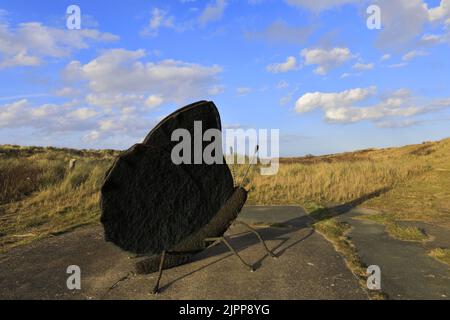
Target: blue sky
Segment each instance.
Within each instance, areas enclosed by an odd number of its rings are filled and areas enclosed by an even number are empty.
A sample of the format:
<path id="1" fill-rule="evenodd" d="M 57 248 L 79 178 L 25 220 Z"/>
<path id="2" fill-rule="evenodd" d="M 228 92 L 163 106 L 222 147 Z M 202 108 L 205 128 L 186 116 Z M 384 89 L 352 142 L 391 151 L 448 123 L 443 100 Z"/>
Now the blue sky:
<path id="1" fill-rule="evenodd" d="M 198 100 L 211 99 L 220 108 L 224 128 L 281 129 L 281 156 L 331 153 L 373 147 L 395 146 L 450 137 L 450 0 L 435 1 L 413 0 L 239 0 L 106 1 L 102 0 L 70 1 L 4 0 L 0 5 L 0 144 L 67 146 L 81 148 L 126 148 L 142 139 L 161 118 L 179 107 Z M 66 26 L 66 7 L 77 4 L 81 10 L 81 30 L 68 30 Z M 367 7 L 374 4 L 380 8 L 382 29 L 370 30 L 367 26 Z"/>

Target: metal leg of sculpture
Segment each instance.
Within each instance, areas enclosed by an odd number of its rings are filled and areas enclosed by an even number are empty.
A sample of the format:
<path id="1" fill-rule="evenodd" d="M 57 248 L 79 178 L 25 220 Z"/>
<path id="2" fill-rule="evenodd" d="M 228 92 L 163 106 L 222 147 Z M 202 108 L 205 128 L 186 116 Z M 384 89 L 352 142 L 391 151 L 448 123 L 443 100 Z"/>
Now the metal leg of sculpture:
<path id="1" fill-rule="evenodd" d="M 252 272 L 255 272 L 254 267 L 246 262 L 245 261 L 231 245 L 225 237 L 220 237 L 216 238 L 209 238 L 204 240 L 208 242 L 220 241 L 224 243 L 232 253 L 234 253 L 245 266 Z"/>
<path id="2" fill-rule="evenodd" d="M 161 257 L 160 263 L 158 277 L 155 286 L 153 290 L 153 294 L 158 294 L 159 292 L 159 286 L 162 275 L 164 263 L 166 252 L 167 251 L 163 251 Z"/>
<path id="3" fill-rule="evenodd" d="M 273 258 L 278 258 L 273 252 L 269 250 L 265 242 L 261 236 L 256 230 L 246 223 L 241 221 L 235 221 L 235 223 L 238 223 L 244 226 L 249 230 L 256 235 L 263 246 L 268 254 Z"/>

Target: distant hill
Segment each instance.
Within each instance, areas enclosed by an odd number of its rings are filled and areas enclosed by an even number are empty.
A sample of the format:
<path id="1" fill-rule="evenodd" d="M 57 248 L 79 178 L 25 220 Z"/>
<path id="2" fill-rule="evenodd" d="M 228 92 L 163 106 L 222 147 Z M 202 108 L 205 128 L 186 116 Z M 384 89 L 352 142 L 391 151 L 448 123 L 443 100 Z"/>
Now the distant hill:
<path id="1" fill-rule="evenodd" d="M 293 163 L 312 164 L 322 162 L 326 162 L 330 163 L 337 162 L 370 160 L 379 160 L 385 158 L 399 157 L 410 154 L 413 155 L 427 155 L 433 153 L 438 145 L 449 144 L 450 142 L 450 138 L 441 141 L 431 142 L 424 142 L 420 144 L 410 145 L 400 147 L 376 149 L 374 148 L 349 152 L 320 156 L 309 155 L 302 157 L 294 157 L 280 158 L 280 163 Z"/>

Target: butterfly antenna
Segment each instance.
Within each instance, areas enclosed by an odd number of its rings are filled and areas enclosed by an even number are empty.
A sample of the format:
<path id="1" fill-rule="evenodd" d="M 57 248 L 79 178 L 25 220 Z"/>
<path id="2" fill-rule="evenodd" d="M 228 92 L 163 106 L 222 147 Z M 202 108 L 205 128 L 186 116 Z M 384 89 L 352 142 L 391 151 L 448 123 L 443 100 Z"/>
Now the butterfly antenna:
<path id="1" fill-rule="evenodd" d="M 259 151 L 259 145 L 257 145 L 255 149 L 255 152 L 248 166 L 243 178 L 242 177 L 241 185 L 240 183 L 239 187 L 243 187 L 244 183 L 245 180 L 254 161 Z"/>

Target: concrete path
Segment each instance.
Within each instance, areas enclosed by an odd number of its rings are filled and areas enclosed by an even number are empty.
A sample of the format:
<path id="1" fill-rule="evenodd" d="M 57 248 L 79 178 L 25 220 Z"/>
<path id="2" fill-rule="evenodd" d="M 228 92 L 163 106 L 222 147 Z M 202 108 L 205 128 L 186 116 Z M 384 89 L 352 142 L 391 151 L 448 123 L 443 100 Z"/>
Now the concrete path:
<path id="1" fill-rule="evenodd" d="M 354 219 L 363 215 L 375 213 L 372 211 L 359 208 L 350 211 L 338 217 L 338 221 L 347 222 L 352 225 L 353 229 L 349 235 L 358 252 L 362 262 L 368 265 L 377 265 L 381 268 L 382 278 L 382 290 L 392 299 L 450 299 L 450 268 L 446 265 L 426 255 L 431 248 L 443 247 L 450 248 L 450 230 L 420 222 L 400 222 L 399 224 L 416 226 L 425 230 L 432 240 L 422 243 L 397 240 L 389 236 L 384 226 L 367 220 Z"/>
<path id="2" fill-rule="evenodd" d="M 257 270 L 252 273 L 243 267 L 237 258 L 222 245 L 218 245 L 197 255 L 194 262 L 165 271 L 162 280 L 162 293 L 155 297 L 149 293 L 155 279 L 155 274 L 145 276 L 133 275 L 133 260 L 124 252 L 112 245 L 103 241 L 102 227 L 98 226 L 82 228 L 70 233 L 36 242 L 26 247 L 20 247 L 0 256 L 0 299 L 368 299 L 365 291 L 361 289 L 356 279 L 346 266 L 344 260 L 322 236 L 314 232 L 310 227 L 311 219 L 298 207 L 246 207 L 241 216 L 242 220 L 253 223 L 275 224 L 275 226 L 258 228 L 266 243 L 280 257 L 276 260 L 266 256 L 265 252 L 255 236 L 240 226 L 232 227 L 227 235 L 231 238 L 231 243 L 241 254 L 245 260 L 254 264 Z M 66 268 L 70 265 L 77 265 L 81 267 L 82 283 L 82 290 L 69 291 L 66 286 Z"/>

